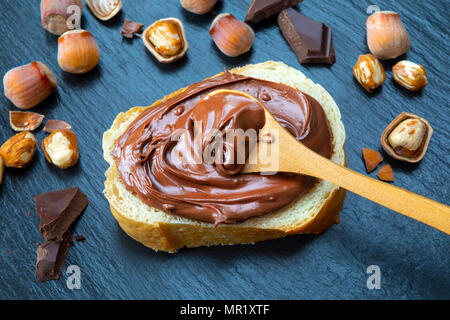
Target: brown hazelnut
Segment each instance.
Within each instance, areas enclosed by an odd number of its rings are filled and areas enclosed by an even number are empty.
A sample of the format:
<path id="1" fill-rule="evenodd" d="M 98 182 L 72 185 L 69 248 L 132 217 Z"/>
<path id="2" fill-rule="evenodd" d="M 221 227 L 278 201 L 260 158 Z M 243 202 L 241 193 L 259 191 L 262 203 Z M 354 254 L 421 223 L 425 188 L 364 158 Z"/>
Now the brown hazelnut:
<path id="1" fill-rule="evenodd" d="M 3 78 L 4 90 L 5 96 L 17 107 L 21 109 L 29 109 L 35 106 L 41 102 L 57 89 L 57 82 L 56 78 L 49 68 L 44 64 L 38 61 L 34 61 L 29 64 L 17 67 L 7 72 Z"/>
<path id="2" fill-rule="evenodd" d="M 231 57 L 235 57 L 243 54 L 251 49 L 254 40 L 255 34 L 252 28 L 244 22 L 239 20 L 229 13 L 224 13 L 217 16 L 212 23 L 210 29 L 210 34 L 218 48 L 226 55 Z"/>
<path id="3" fill-rule="evenodd" d="M 22 168 L 28 165 L 32 160 L 36 152 L 36 138 L 31 132 L 25 131 L 15 135 L 5 142 L 0 148 L 0 155 L 3 159 L 5 166 L 10 167 L 18 168 Z"/>
<path id="4" fill-rule="evenodd" d="M 380 59 L 393 59 L 398 57 L 407 52 L 410 47 L 410 39 L 407 31 L 402 22 L 398 13 L 390 11 L 381 11 L 375 13 L 368 17 L 366 22 L 367 32 L 367 41 L 370 52 Z"/>
<path id="5" fill-rule="evenodd" d="M 180 0 L 181 6 L 186 10 L 199 15 L 205 14 L 211 10 L 217 2 L 217 0 Z"/>
<path id="6" fill-rule="evenodd" d="M 58 63 L 61 68 L 62 69 L 67 72 L 77 74 L 81 74 L 86 73 L 93 69 L 98 64 L 100 57 L 100 50 L 92 34 L 88 31 L 79 29 L 79 30 L 68 31 L 58 38 Z"/>
<path id="7" fill-rule="evenodd" d="M 41 17 L 42 26 L 48 31 L 59 36 L 70 29 L 70 22 L 68 21 L 74 13 L 70 6 L 76 6 L 79 8 L 80 18 L 83 10 L 83 0 L 42 0 L 40 5 Z"/>

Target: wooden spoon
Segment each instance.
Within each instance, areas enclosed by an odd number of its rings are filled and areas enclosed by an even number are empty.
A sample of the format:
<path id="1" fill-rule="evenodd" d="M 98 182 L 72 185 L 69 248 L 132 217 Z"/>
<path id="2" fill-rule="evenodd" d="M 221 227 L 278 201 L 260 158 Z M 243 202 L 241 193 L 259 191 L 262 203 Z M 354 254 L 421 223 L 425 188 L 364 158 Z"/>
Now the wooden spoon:
<path id="1" fill-rule="evenodd" d="M 450 207 L 406 190 L 374 179 L 351 170 L 335 163 L 311 150 L 299 142 L 274 119 L 264 106 L 266 122 L 259 134 L 259 141 L 257 147 L 253 148 L 249 158 L 242 172 L 250 173 L 259 172 L 269 173 L 274 172 L 289 172 L 307 175 L 328 181 L 388 208 L 429 225 L 450 235 Z"/>

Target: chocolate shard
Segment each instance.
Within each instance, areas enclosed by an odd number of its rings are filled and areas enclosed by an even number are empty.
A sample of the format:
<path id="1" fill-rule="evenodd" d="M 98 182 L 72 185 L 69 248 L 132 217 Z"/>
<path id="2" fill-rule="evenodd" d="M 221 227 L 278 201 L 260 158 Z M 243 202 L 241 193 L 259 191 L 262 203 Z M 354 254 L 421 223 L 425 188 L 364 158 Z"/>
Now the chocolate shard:
<path id="1" fill-rule="evenodd" d="M 89 202 L 85 194 L 78 188 L 70 188 L 41 194 L 34 197 L 36 210 L 37 215 L 40 217 L 40 223 L 39 225 L 40 231 L 45 240 L 61 240 L 64 234 L 69 228 L 70 226 L 83 211 Z"/>
<path id="2" fill-rule="evenodd" d="M 283 35 L 295 53 L 302 64 L 313 63 L 327 63 L 332 64 L 336 61 L 335 52 L 333 44 L 332 33 L 331 29 L 321 22 L 314 20 L 303 15 L 297 11 L 291 8 L 281 11 L 278 17 L 278 23 Z"/>
<path id="3" fill-rule="evenodd" d="M 245 22 L 249 23 L 254 24 L 278 13 L 283 10 L 294 6 L 303 1 L 304 0 L 253 0 L 250 5 L 245 18 Z"/>
<path id="4" fill-rule="evenodd" d="M 124 24 L 120 32 L 123 36 L 130 39 L 134 37 L 135 34 L 142 32 L 142 31 L 144 24 L 143 24 L 126 19 L 125 18 Z"/>
<path id="5" fill-rule="evenodd" d="M 37 280 L 40 282 L 59 279 L 64 263 L 70 247 L 73 246 L 72 234 L 68 229 L 64 234 L 61 240 L 54 240 L 46 241 L 40 245 L 37 249 L 37 255 L 36 270 L 35 272 Z"/>

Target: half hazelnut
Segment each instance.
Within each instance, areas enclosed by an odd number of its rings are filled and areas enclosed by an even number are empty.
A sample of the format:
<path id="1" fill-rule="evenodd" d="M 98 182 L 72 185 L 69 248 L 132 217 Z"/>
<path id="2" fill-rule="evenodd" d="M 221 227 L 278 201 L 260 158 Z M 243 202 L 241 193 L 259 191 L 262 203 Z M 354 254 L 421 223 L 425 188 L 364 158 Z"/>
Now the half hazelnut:
<path id="1" fill-rule="evenodd" d="M 171 63 L 183 57 L 186 53 L 189 47 L 186 36 L 183 24 L 179 19 L 173 18 L 167 18 L 158 20 L 148 27 L 143 33 L 142 39 L 146 47 L 159 62 L 164 63 Z"/>
<path id="2" fill-rule="evenodd" d="M 383 149 L 392 157 L 398 160 L 404 161 L 412 163 L 416 163 L 422 160 L 427 150 L 433 131 L 432 127 L 427 120 L 417 115 L 410 113 L 402 112 L 387 126 L 382 135 L 381 142 Z"/>

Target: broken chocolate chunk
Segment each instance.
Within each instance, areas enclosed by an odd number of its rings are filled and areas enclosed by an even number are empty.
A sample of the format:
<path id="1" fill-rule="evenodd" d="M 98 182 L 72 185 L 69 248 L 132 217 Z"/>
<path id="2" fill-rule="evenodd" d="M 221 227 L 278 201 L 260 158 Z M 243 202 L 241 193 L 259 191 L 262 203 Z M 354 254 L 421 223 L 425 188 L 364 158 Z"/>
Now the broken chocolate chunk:
<path id="1" fill-rule="evenodd" d="M 142 31 L 144 24 L 143 24 L 126 19 L 125 18 L 124 24 L 120 32 L 123 36 L 130 39 L 134 37 L 135 34 L 142 32 Z"/>
<path id="2" fill-rule="evenodd" d="M 34 197 L 36 210 L 37 215 L 40 217 L 40 231 L 45 240 L 61 240 L 64 234 L 69 228 L 70 226 L 83 211 L 89 202 L 85 194 L 78 188 L 71 188 L 42 194 Z"/>
<path id="3" fill-rule="evenodd" d="M 249 23 L 254 24 L 269 17 L 279 13 L 283 10 L 291 7 L 296 5 L 303 0 L 253 0 L 250 5 L 245 18 L 245 22 Z"/>
<path id="4" fill-rule="evenodd" d="M 68 229 L 64 234 L 61 240 L 54 240 L 46 241 L 37 248 L 36 278 L 40 282 L 59 279 L 64 263 L 70 247 L 73 246 L 72 235 Z"/>
<path id="5" fill-rule="evenodd" d="M 332 33 L 331 29 L 321 22 L 314 20 L 303 15 L 297 11 L 291 8 L 290 8 L 281 12 L 278 17 L 278 23 L 283 35 L 299 59 L 300 63 L 327 63 L 332 64 L 336 61 L 332 37 Z"/>

